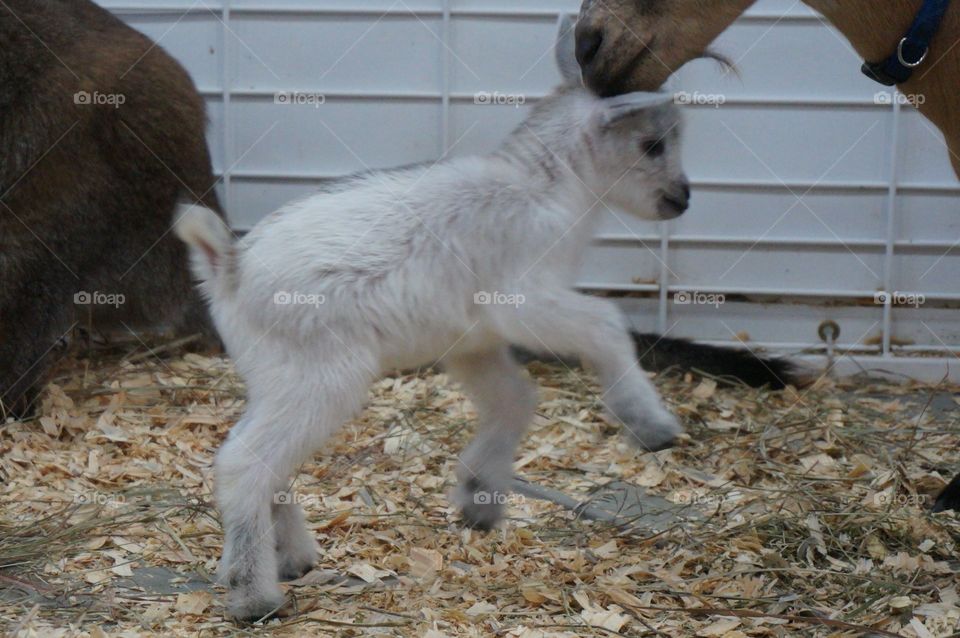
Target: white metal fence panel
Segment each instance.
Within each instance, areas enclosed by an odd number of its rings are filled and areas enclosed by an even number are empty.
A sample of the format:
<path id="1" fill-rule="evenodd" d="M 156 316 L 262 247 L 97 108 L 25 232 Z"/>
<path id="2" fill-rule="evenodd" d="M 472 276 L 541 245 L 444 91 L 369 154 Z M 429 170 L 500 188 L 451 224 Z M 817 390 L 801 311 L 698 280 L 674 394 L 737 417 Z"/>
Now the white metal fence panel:
<path id="1" fill-rule="evenodd" d="M 581 274 L 584 288 L 619 294 L 639 327 L 711 341 L 745 340 L 749 344 L 793 352 L 823 348 L 817 327 L 831 319 L 842 327 L 837 351 L 876 356 L 887 368 L 903 362 L 906 354 L 960 351 L 960 246 L 960 187 L 949 165 L 942 137 L 930 123 L 859 73 L 860 60 L 844 39 L 804 6 L 792 0 L 762 0 L 716 44 L 737 63 L 739 75 L 722 72 L 713 62 L 697 61 L 681 71 L 672 85 L 687 101 L 686 159 L 695 194 L 692 210 L 674 223 L 652 224 L 609 212 Z M 579 9 L 576 0 L 100 0 L 132 25 L 152 37 L 186 65 L 207 99 L 211 117 L 210 142 L 232 224 L 243 230 L 284 202 L 311 192 L 322 180 L 350 172 L 491 150 L 523 117 L 527 108 L 557 82 L 551 51 L 557 15 Z M 923 294 L 922 305 L 875 302 L 878 290 Z"/>

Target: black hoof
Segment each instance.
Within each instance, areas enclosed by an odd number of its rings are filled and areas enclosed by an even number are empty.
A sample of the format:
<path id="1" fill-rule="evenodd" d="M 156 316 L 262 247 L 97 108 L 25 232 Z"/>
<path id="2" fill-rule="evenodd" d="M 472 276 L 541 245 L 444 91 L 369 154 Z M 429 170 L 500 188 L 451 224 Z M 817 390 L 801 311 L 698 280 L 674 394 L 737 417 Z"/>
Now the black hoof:
<path id="1" fill-rule="evenodd" d="M 676 445 L 677 439 L 673 438 L 665 441 L 656 443 L 651 446 L 645 447 L 644 450 L 650 452 L 657 452 L 668 449 L 672 448 Z"/>
<path id="2" fill-rule="evenodd" d="M 465 527 L 482 532 L 490 532 L 504 516 L 506 493 L 497 490 L 474 476 L 464 483 L 462 492 L 458 500 L 461 507 L 461 522 Z"/>
<path id="3" fill-rule="evenodd" d="M 278 577 L 280 582 L 285 582 L 298 580 L 313 570 L 314 564 L 309 564 L 297 567 L 287 567 L 280 569 Z"/>
<path id="4" fill-rule="evenodd" d="M 281 603 L 268 606 L 266 604 L 240 609 L 231 609 L 228 614 L 231 620 L 240 625 L 248 625 L 267 620 L 280 617 L 283 608 L 287 601 Z"/>
<path id="5" fill-rule="evenodd" d="M 960 475 L 957 475 L 944 489 L 937 498 L 932 508 L 932 512 L 950 511 L 948 510 L 960 511 Z"/>
<path id="6" fill-rule="evenodd" d="M 476 520 L 469 518 L 464 512 L 464 514 L 460 522 L 463 526 L 469 529 L 480 532 L 487 533 L 493 530 L 496 526 L 497 520 Z"/>

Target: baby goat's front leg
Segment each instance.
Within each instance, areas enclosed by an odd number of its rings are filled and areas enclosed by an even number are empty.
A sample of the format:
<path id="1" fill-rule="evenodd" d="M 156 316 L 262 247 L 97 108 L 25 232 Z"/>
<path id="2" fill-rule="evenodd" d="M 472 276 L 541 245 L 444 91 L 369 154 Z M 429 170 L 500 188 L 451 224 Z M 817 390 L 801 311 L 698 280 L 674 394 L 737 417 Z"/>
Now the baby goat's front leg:
<path id="1" fill-rule="evenodd" d="M 633 443 L 645 451 L 654 451 L 670 447 L 681 430 L 676 418 L 662 406 L 656 390 L 638 363 L 634 345 L 628 335 L 628 326 L 621 312 L 613 303 L 567 290 L 544 290 L 533 295 L 527 294 L 523 304 L 516 306 L 499 306 L 495 308 L 498 328 L 512 343 L 531 350 L 561 355 L 575 354 L 596 372 L 603 388 L 602 403 L 626 428 Z"/>
<path id="2" fill-rule="evenodd" d="M 445 365 L 446 370 L 461 384 L 478 411 L 479 419 L 477 436 L 460 456 L 459 483 L 454 499 L 461 509 L 466 523 L 476 529 L 489 530 L 502 518 L 513 475 L 512 467 L 516 449 L 534 415 L 537 403 L 536 387 L 511 356 L 507 347 L 503 346 L 491 351 L 477 354 L 452 356 Z"/>

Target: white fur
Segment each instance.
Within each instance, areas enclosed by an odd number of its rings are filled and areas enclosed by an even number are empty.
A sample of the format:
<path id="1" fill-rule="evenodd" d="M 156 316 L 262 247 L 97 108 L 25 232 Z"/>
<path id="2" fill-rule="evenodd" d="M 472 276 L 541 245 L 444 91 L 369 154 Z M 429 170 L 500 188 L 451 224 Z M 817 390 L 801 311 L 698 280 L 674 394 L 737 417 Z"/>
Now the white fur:
<path id="1" fill-rule="evenodd" d="M 181 240 L 195 248 L 191 252 L 191 265 L 196 276 L 203 281 L 211 281 L 215 279 L 216 267 L 219 261 L 217 257 L 230 255 L 233 236 L 221 217 L 195 204 L 179 204 L 174 216 L 174 231 Z"/>
<path id="2" fill-rule="evenodd" d="M 387 372 L 441 361 L 472 397 L 480 414 L 479 434 L 461 457 L 460 486 L 455 496 L 468 523 L 489 528 L 501 518 L 515 451 L 536 406 L 536 389 L 509 354 L 509 345 L 578 356 L 595 370 L 604 389 L 602 402 L 626 427 L 639 447 L 656 450 L 669 444 L 681 430 L 637 362 L 624 318 L 612 302 L 575 293 L 570 286 L 605 202 L 653 220 L 681 213 L 669 200 L 685 201 L 686 182 L 679 164 L 677 115 L 671 106 L 625 108 L 622 100 L 608 103 L 570 84 L 546 100 L 496 154 L 359 176 L 276 212 L 235 245 L 210 211 L 195 208 L 185 212 L 178 225 L 180 236 L 192 246 L 194 268 L 210 301 L 214 321 L 249 390 L 249 407 L 216 457 L 217 498 L 227 535 L 220 573 L 230 588 L 230 614 L 244 619 L 264 615 L 283 602 L 277 575 L 293 576 L 311 567 L 316 550 L 296 505 L 275 505 L 274 494 L 284 492 L 294 470 L 322 447 L 329 436 L 363 407 L 370 383 Z M 662 137 L 666 149 L 657 157 L 645 156 L 643 149 Z M 498 300 L 522 303 L 476 303 L 482 293 L 512 295 Z"/>

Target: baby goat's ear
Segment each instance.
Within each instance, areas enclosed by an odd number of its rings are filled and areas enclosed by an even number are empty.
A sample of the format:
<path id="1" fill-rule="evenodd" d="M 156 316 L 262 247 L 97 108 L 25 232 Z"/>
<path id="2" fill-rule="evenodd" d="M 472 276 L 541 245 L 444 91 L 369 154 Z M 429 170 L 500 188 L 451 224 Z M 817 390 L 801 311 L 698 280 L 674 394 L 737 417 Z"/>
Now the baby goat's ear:
<path id="1" fill-rule="evenodd" d="M 600 100 L 599 124 L 603 128 L 607 128 L 625 118 L 645 110 L 673 102 L 674 98 L 673 94 L 664 92 L 636 92 Z"/>
<path id="2" fill-rule="evenodd" d="M 582 85 L 582 77 L 581 70 L 576 58 L 576 42 L 575 38 L 576 18 L 570 14 L 562 14 L 558 21 L 558 33 L 555 48 L 556 63 L 565 83 L 578 86 Z"/>

